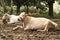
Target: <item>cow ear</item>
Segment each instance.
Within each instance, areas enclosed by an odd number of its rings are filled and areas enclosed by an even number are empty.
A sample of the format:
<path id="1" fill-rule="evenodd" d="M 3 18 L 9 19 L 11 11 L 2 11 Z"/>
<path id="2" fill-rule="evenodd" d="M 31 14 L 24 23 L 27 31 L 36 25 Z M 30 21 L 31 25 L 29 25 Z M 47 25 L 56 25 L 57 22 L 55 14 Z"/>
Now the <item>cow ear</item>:
<path id="1" fill-rule="evenodd" d="M 10 18 L 10 15 L 6 13 L 5 14 L 7 15 L 4 15 Z"/>

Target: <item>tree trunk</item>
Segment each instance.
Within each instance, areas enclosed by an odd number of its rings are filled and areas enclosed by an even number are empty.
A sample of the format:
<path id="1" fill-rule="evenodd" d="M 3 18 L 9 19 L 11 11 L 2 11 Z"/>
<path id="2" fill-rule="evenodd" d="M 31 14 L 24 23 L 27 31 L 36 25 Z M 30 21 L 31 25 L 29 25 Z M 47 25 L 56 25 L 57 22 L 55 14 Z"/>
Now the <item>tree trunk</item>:
<path id="1" fill-rule="evenodd" d="M 49 7 L 49 14 L 47 14 L 51 17 L 53 17 L 53 3 L 51 2 L 48 3 Z"/>
<path id="2" fill-rule="evenodd" d="M 9 14 L 13 14 L 13 0 L 11 0 L 11 13 Z"/>
<path id="3" fill-rule="evenodd" d="M 30 0 L 27 0 L 26 4 L 27 8 L 26 13 L 28 13 L 29 8 L 28 7 L 29 3 L 28 5 L 29 1 Z"/>
<path id="4" fill-rule="evenodd" d="M 5 0 L 1 0 L 1 2 L 3 9 L 3 13 L 6 13 L 7 12 L 6 7 Z"/>
<path id="5" fill-rule="evenodd" d="M 20 5 L 17 5 L 17 14 L 15 15 L 19 15 L 20 11 Z"/>
<path id="6" fill-rule="evenodd" d="M 28 13 L 28 6 L 27 4 L 27 9 L 26 13 Z"/>

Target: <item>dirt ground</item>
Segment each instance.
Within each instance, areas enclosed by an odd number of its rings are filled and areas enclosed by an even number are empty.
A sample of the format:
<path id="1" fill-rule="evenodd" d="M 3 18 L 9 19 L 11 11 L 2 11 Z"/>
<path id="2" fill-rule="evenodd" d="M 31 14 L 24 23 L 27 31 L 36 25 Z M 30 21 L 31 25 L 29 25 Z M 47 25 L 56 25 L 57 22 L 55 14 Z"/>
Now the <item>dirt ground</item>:
<path id="1" fill-rule="evenodd" d="M 1 23 L 0 28 L 0 40 L 60 40 L 60 31 L 52 30 L 46 33 L 47 32 L 40 32 L 31 30 L 29 31 L 24 31 L 23 29 L 19 28 L 15 30 L 11 30 L 15 27 L 17 26 L 15 25 L 2 25 Z M 60 20 L 53 20 L 56 22 L 59 24 L 60 24 Z"/>

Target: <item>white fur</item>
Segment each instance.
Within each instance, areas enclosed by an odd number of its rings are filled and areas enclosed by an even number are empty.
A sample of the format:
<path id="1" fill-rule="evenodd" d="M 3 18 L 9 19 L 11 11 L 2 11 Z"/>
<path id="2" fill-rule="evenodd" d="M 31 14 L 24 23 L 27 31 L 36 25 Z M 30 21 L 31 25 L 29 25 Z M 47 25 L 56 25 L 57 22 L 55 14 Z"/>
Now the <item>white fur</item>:
<path id="1" fill-rule="evenodd" d="M 18 20 L 19 16 L 14 15 L 10 15 L 6 13 L 6 14 L 3 15 L 2 20 L 6 19 L 7 21 L 8 19 L 10 20 L 6 22 L 9 24 L 13 23 L 18 22 Z"/>
<path id="2" fill-rule="evenodd" d="M 40 31 L 48 31 L 49 30 L 49 28 L 54 28 L 57 27 L 57 24 L 54 22 L 46 18 L 41 18 L 41 17 L 37 18 L 36 17 L 31 17 L 31 16 L 25 15 L 25 12 L 23 12 L 19 16 L 19 18 L 21 22 L 23 18 L 24 27 L 25 27 L 24 30 L 29 30 L 29 29 L 43 29 L 44 28 L 44 30 L 40 30 Z M 25 15 L 25 16 L 24 16 Z M 22 19 L 21 18 L 22 18 Z"/>
<path id="3" fill-rule="evenodd" d="M 11 15 L 10 16 L 10 22 L 9 20 L 8 24 L 19 22 L 18 21 L 19 16 Z"/>

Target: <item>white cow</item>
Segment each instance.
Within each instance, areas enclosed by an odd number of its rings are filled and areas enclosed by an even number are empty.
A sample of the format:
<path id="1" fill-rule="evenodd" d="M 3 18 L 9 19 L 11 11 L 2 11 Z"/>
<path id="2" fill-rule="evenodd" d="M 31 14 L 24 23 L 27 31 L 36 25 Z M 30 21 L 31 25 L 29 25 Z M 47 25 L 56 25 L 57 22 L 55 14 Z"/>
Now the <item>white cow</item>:
<path id="1" fill-rule="evenodd" d="M 6 13 L 5 13 L 2 18 L 4 24 L 13 24 L 18 23 L 19 24 L 18 18 L 20 17 L 15 15 L 10 15 Z M 20 27 L 21 28 L 23 27 L 19 25 L 16 26 L 18 27 L 14 27 L 13 30 L 14 30 Z M 21 21 L 20 24 L 22 24 Z"/>
<path id="2" fill-rule="evenodd" d="M 5 22 L 9 24 L 10 24 L 18 22 L 18 20 L 16 20 L 20 17 L 15 15 L 10 15 L 6 13 L 5 13 L 2 18 L 4 24 Z"/>
<path id="3" fill-rule="evenodd" d="M 23 12 L 19 15 L 18 21 L 23 21 L 24 24 L 24 30 L 30 30 L 30 29 L 33 30 L 33 29 L 39 29 L 39 31 L 48 31 L 50 28 L 56 28 L 57 27 L 57 24 L 54 22 L 46 18 L 38 17 L 38 18 L 37 17 L 31 17 L 31 16 L 29 16 L 25 12 Z M 40 29 L 41 29 L 41 30 Z M 43 29 L 43 30 L 42 29 Z"/>

